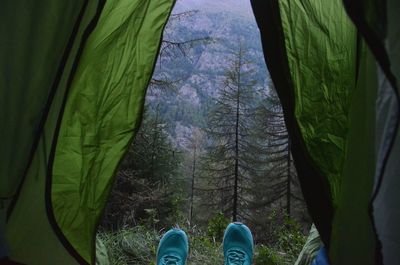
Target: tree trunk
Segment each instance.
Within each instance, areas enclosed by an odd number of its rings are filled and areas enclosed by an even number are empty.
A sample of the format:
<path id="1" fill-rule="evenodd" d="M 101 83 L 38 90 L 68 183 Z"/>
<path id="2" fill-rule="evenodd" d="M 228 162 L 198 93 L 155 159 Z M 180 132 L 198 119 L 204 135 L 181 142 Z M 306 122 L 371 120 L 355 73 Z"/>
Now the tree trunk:
<path id="1" fill-rule="evenodd" d="M 192 172 L 191 189 L 190 206 L 189 223 L 191 227 L 192 222 L 193 212 L 193 207 L 194 189 L 195 179 L 196 161 L 196 152 L 197 146 L 194 147 L 193 159 Z"/>
<path id="2" fill-rule="evenodd" d="M 290 218 L 291 214 L 291 150 L 290 139 L 288 135 L 287 154 L 287 199 L 286 212 L 288 217 Z"/>
<path id="3" fill-rule="evenodd" d="M 239 174 L 238 170 L 239 166 L 239 133 L 240 111 L 240 98 L 241 86 L 240 73 L 242 61 L 242 52 L 241 47 L 240 45 L 239 56 L 239 61 L 237 67 L 238 67 L 237 71 L 238 77 L 237 90 L 236 113 L 235 136 L 235 157 L 234 180 L 234 184 L 233 205 L 232 218 L 233 222 L 237 221 L 238 203 L 238 186 Z"/>

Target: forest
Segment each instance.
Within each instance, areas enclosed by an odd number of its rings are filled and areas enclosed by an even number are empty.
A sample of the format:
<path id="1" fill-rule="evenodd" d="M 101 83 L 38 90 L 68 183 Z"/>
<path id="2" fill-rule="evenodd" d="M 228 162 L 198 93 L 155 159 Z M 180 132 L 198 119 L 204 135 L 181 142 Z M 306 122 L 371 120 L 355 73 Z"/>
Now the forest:
<path id="1" fill-rule="evenodd" d="M 184 10 L 172 14 L 165 30 L 157 64 L 148 88 L 142 124 L 118 170 L 116 179 L 97 234 L 99 260 L 105 255 L 111 264 L 153 264 L 158 242 L 163 233 L 170 228 L 176 226 L 186 230 L 191 240 L 189 264 L 221 264 L 221 243 L 224 229 L 230 221 L 240 221 L 246 223 L 252 230 L 256 245 L 255 264 L 293 264 L 305 243 L 311 224 L 301 192 L 291 154 L 291 147 L 281 106 L 263 61 L 261 46 L 254 18 L 238 17 L 228 12 L 216 14 L 201 10 Z M 199 29 L 194 26 L 203 21 Z"/>

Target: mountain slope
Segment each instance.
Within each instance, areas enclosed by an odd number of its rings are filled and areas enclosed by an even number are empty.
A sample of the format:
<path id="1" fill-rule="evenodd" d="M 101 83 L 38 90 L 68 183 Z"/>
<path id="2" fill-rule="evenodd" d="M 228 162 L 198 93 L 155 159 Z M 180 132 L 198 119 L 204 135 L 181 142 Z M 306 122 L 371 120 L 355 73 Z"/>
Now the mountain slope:
<path id="1" fill-rule="evenodd" d="M 208 107 L 217 95 L 232 55 L 232 51 L 237 50 L 240 41 L 247 51 L 249 59 L 253 62 L 254 74 L 257 81 L 257 88 L 266 88 L 270 82 L 265 64 L 260 41 L 259 32 L 248 2 L 235 0 L 209 1 L 182 0 L 177 2 L 173 14 L 197 10 L 181 17 L 173 15 L 165 31 L 164 40 L 183 43 L 190 40 L 208 37 L 212 39 L 205 44 L 201 42 L 185 48 L 183 53 L 179 51 L 171 54 L 161 53 L 154 75 L 155 79 L 166 79 L 173 82 L 174 89 L 150 89 L 147 97 L 151 107 L 157 105 L 161 115 L 167 125 L 168 131 L 175 143 L 179 146 L 182 138 L 191 133 L 191 128 L 204 127 Z"/>

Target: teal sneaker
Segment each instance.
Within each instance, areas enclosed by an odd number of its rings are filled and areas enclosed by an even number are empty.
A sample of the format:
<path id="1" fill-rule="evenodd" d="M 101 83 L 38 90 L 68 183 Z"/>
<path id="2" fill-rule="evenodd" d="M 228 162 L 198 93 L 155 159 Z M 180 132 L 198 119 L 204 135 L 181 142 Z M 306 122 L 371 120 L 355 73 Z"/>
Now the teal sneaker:
<path id="1" fill-rule="evenodd" d="M 234 222 L 229 224 L 226 229 L 224 234 L 223 245 L 224 261 L 224 265 L 251 265 L 253 256 L 253 247 L 254 249 L 253 238 L 250 229 L 242 223 L 238 222 Z"/>
<path id="2" fill-rule="evenodd" d="M 166 232 L 163 236 L 158 246 L 157 255 L 157 265 L 185 265 L 188 253 L 188 239 L 186 234 L 183 230 L 174 228 Z"/>

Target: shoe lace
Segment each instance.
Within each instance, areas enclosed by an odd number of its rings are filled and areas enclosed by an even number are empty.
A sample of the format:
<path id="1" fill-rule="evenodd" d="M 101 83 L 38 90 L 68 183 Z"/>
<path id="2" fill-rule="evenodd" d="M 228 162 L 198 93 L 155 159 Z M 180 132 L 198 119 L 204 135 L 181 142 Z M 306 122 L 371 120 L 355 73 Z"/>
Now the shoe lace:
<path id="1" fill-rule="evenodd" d="M 172 255 L 167 255 L 162 257 L 161 265 L 181 265 L 182 263 L 181 264 L 181 259 L 179 257 Z"/>
<path id="2" fill-rule="evenodd" d="M 228 250 L 227 255 L 228 265 L 244 265 L 245 259 L 245 254 L 243 251 L 237 250 Z"/>

